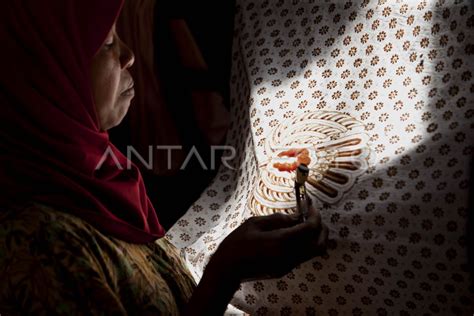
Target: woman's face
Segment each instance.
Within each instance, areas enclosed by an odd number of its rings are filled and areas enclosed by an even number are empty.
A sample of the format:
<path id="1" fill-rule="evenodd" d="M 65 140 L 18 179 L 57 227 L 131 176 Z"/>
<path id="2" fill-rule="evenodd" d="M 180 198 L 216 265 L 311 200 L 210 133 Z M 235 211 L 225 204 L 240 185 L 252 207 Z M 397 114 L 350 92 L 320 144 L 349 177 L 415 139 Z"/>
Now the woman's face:
<path id="1" fill-rule="evenodd" d="M 115 24 L 114 24 L 104 43 L 94 57 L 92 63 L 92 91 L 99 120 L 99 126 L 101 131 L 105 131 L 119 124 L 125 116 L 135 92 L 133 88 L 134 82 L 128 70 L 134 63 L 134 54 L 120 39 L 116 33 Z"/>

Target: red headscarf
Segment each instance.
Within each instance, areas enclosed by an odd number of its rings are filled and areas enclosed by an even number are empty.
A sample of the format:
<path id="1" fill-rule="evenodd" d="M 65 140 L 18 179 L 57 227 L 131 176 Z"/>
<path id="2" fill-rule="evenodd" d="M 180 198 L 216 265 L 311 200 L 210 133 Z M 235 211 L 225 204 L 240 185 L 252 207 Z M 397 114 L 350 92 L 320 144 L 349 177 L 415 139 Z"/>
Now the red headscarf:
<path id="1" fill-rule="evenodd" d="M 0 51 L 0 210 L 27 201 L 38 202 L 75 215 L 85 220 L 106 234 L 133 243 L 147 243 L 162 237 L 164 233 L 146 193 L 141 174 L 135 166 L 127 170 L 127 158 L 110 143 L 108 133 L 100 131 L 91 91 L 90 70 L 93 57 L 105 40 L 123 5 L 123 0 L 7 0 L 2 6 L 0 13 L 0 37 L 2 44 Z M 108 147 L 115 155 L 109 155 L 100 169 L 95 170 Z M 119 168 L 113 156 L 117 158 L 123 169 Z"/>

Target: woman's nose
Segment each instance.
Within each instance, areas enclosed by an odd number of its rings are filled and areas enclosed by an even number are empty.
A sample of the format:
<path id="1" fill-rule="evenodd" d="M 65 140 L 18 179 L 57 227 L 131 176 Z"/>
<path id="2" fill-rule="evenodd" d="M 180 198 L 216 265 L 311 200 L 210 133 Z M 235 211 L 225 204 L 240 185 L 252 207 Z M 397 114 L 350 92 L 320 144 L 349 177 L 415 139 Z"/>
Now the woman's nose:
<path id="1" fill-rule="evenodd" d="M 124 69 L 129 68 L 133 66 L 135 60 L 135 56 L 133 52 L 125 43 L 121 42 L 121 61 L 122 69 Z"/>

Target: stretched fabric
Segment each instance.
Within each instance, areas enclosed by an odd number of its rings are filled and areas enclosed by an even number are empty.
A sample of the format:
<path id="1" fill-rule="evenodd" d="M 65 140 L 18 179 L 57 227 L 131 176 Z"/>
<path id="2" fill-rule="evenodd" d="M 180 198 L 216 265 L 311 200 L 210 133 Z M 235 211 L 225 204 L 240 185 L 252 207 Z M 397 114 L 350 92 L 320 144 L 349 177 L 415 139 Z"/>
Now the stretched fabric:
<path id="1" fill-rule="evenodd" d="M 169 232 L 169 236 L 187 257 L 188 265 L 198 279 L 208 259 L 221 241 L 247 217 L 276 212 L 293 212 L 296 204 L 292 188 L 295 164 L 306 162 L 311 170 L 307 188 L 321 210 L 322 217 L 330 230 L 328 255 L 304 263 L 282 279 L 244 283 L 234 298 L 234 305 L 252 315 L 472 315 L 473 306 L 467 249 L 467 223 L 469 215 L 469 188 L 473 150 L 474 84 L 473 75 L 474 12 L 470 1 L 271 1 L 239 0 L 235 29 L 231 86 L 231 106 L 232 124 L 226 144 L 236 149 L 235 158 L 222 167 L 213 183 Z"/>
<path id="2" fill-rule="evenodd" d="M 13 208 L 32 201 L 50 206 L 62 211 L 72 213 L 87 221 L 103 232 L 125 241 L 136 243 L 146 243 L 162 237 L 164 233 L 146 193 L 142 178 L 138 169 L 125 158 L 110 141 L 108 133 L 100 131 L 91 92 L 90 67 L 94 55 L 101 46 L 117 17 L 123 4 L 121 0 L 96 1 L 50 0 L 46 1 L 14 0 L 5 3 L 1 12 L 0 37 L 5 48 L 0 53 L 0 103 L 0 204 L 2 208 Z"/>

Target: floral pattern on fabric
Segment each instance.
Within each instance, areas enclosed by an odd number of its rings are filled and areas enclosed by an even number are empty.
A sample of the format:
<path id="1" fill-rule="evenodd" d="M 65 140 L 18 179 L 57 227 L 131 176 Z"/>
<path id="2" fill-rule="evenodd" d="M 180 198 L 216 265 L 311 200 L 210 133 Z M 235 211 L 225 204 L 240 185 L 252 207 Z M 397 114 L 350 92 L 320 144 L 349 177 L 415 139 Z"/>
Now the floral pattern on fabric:
<path id="1" fill-rule="evenodd" d="M 322 218 L 330 230 L 328 255 L 306 262 L 281 279 L 245 282 L 232 300 L 235 306 L 253 315 L 472 315 L 474 295 L 469 289 L 470 283 L 466 227 L 469 209 L 470 166 L 473 155 L 474 123 L 474 8 L 469 0 L 362 0 L 358 1 L 274 0 L 237 0 L 231 91 L 232 126 L 226 144 L 235 148 L 236 158 L 227 164 L 235 168 L 222 167 L 214 181 L 191 208 L 168 233 L 168 237 L 185 254 L 192 273 L 199 276 L 218 244 L 234 229 L 250 216 L 278 211 L 289 212 L 291 196 L 280 172 L 275 157 L 292 154 L 273 150 L 281 145 L 291 145 L 284 151 L 308 149 L 292 139 L 292 132 L 306 135 L 306 127 L 299 128 L 298 118 L 307 118 L 309 134 L 317 136 L 310 143 L 318 145 L 317 128 L 328 126 L 329 120 L 311 123 L 313 117 L 331 112 L 360 122 L 354 136 L 359 140 L 361 157 L 353 156 L 362 168 L 349 175 L 339 170 L 327 174 L 317 163 L 315 152 L 299 152 L 285 161 L 291 164 L 296 160 L 315 162 L 322 180 L 329 187 L 314 186 Z M 343 130 L 339 140 L 351 135 Z M 367 166 L 362 165 L 367 156 Z"/>

